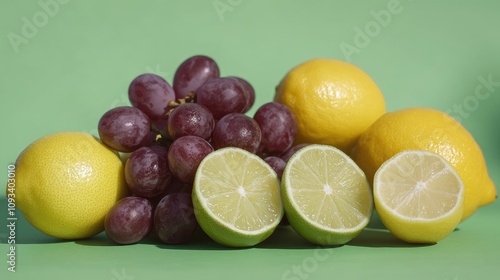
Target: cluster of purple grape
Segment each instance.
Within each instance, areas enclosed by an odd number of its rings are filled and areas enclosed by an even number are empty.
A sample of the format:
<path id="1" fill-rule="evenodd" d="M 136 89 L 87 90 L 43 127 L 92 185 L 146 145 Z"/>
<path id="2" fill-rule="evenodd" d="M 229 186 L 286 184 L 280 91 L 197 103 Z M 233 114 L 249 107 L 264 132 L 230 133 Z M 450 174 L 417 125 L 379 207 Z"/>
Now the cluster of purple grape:
<path id="1" fill-rule="evenodd" d="M 218 66 L 212 58 L 206 56 L 198 55 L 187 59 L 176 70 L 172 86 L 163 78 L 154 74 L 144 74 L 137 77 L 130 84 L 128 94 L 132 106 L 122 106 L 111 109 L 102 116 L 98 124 L 98 131 L 102 142 L 117 151 L 128 155 L 125 166 L 125 179 L 132 195 L 121 200 L 110 210 L 105 220 L 105 230 L 110 239 L 121 244 L 128 244 L 137 242 L 153 231 L 162 242 L 169 244 L 182 244 L 191 239 L 197 227 L 192 204 L 191 193 L 196 171 L 203 158 L 214 150 L 229 146 L 244 149 L 260 156 L 281 176 L 287 160 L 300 146 L 292 147 L 297 129 L 296 121 L 291 111 L 285 106 L 276 102 L 270 102 L 259 107 L 252 118 L 246 115 L 255 102 L 255 92 L 251 84 L 244 79 L 234 76 L 221 77 Z"/>

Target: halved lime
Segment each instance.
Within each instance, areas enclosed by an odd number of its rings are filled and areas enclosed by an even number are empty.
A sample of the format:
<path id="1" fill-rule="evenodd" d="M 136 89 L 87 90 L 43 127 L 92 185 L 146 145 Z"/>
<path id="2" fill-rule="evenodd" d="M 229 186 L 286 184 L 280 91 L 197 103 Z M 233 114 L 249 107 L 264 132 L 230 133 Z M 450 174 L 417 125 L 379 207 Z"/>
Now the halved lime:
<path id="1" fill-rule="evenodd" d="M 371 190 L 363 171 L 345 154 L 334 146 L 312 144 L 305 147 L 296 152 L 289 160 L 283 174 L 281 185 L 281 194 L 287 218 L 293 228 L 303 237 L 314 244 L 325 245 L 338 245 L 345 244 L 359 234 L 368 224 L 372 215 L 373 205 Z"/>
<path id="2" fill-rule="evenodd" d="M 452 232 L 461 220 L 464 210 L 463 204 L 464 192 L 464 186 L 458 174 L 444 158 L 432 152 L 417 150 L 407 150 L 397 154 L 385 162 L 377 171 L 374 178 L 374 196 L 376 208 L 382 222 L 395 236 L 402 240 L 413 243 L 434 243 L 442 239 Z"/>
<path id="3" fill-rule="evenodd" d="M 284 213 L 279 190 L 279 181 L 275 172 L 264 160 L 249 152 L 239 148 L 227 147 L 215 151 L 206 156 L 198 167 L 193 188 L 193 204 L 196 218 L 202 229 L 216 242 L 233 247 L 243 247 L 256 245 L 271 235 L 279 223 Z"/>

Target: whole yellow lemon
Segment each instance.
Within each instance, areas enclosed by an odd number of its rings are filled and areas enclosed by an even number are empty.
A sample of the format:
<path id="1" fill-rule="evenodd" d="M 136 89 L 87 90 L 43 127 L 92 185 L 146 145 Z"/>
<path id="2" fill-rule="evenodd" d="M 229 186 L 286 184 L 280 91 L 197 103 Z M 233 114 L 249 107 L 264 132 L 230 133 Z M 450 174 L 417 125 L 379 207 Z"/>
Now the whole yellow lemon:
<path id="1" fill-rule="evenodd" d="M 36 228 L 48 235 L 64 239 L 78 239 L 90 237 L 102 231 L 104 227 L 104 219 L 108 211 L 116 202 L 127 194 L 127 189 L 124 177 L 123 164 L 118 154 L 107 147 L 92 135 L 80 132 L 63 132 L 49 135 L 36 140 L 25 149 L 19 156 L 15 164 L 16 168 L 16 204 L 28 221 Z"/>
<path id="2" fill-rule="evenodd" d="M 463 181 L 464 189 L 464 213 L 462 221 L 474 213 L 478 208 L 494 201 L 497 195 L 495 186 L 488 173 L 486 164 L 481 149 L 471 134 L 458 122 L 450 116 L 438 110 L 425 108 L 408 108 L 388 113 L 381 117 L 361 135 L 358 144 L 353 153 L 353 157 L 356 162 L 365 173 L 371 182 L 376 172 L 383 163 L 396 154 L 404 150 L 418 149 L 433 152 L 445 158 L 457 172 Z"/>
<path id="3" fill-rule="evenodd" d="M 349 63 L 334 59 L 314 59 L 303 63 L 291 69 L 281 81 L 276 89 L 275 101 L 279 102 L 289 107 L 296 117 L 298 128 L 295 144 L 305 143 L 326 144 L 334 146 L 349 154 L 360 135 L 376 120 L 386 112 L 385 102 L 382 94 L 375 82 L 362 70 L 356 66 Z"/>

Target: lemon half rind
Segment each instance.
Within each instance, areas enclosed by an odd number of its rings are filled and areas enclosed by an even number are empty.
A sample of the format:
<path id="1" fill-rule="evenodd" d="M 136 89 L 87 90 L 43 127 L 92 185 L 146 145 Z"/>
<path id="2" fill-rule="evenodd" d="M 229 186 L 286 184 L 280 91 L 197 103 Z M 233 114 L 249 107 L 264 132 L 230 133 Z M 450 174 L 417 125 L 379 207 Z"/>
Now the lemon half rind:
<path id="1" fill-rule="evenodd" d="M 409 243 L 436 243 L 443 239 L 451 233 L 461 221 L 464 211 L 464 187 L 459 175 L 444 158 L 437 154 L 432 152 L 420 150 L 405 150 L 388 159 L 377 171 L 374 177 L 374 199 L 375 207 L 382 222 L 391 233 L 399 239 Z M 380 176 L 387 166 L 391 164 L 391 160 L 396 160 L 405 153 L 411 152 L 426 154 L 436 156 L 458 180 L 460 184 L 460 189 L 457 195 L 457 203 L 445 214 L 432 218 L 410 217 L 401 214 L 390 207 L 384 202 L 383 196 L 380 192 Z"/>

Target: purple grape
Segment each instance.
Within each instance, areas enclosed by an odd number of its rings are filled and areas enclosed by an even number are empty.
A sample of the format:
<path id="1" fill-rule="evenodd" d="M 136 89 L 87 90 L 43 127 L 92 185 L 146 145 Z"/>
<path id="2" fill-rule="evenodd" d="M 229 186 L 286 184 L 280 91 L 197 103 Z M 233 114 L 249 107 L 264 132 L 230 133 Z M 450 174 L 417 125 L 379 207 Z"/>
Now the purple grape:
<path id="1" fill-rule="evenodd" d="M 279 179 L 281 180 L 284 169 L 286 165 L 286 162 L 282 159 L 279 157 L 273 156 L 269 156 L 264 159 L 264 161 L 270 165 L 277 174 Z"/>
<path id="2" fill-rule="evenodd" d="M 165 194 L 166 195 L 174 193 L 184 192 L 186 193 L 190 193 L 192 192 L 193 184 L 189 183 L 184 183 L 174 177 L 170 186 Z"/>
<path id="3" fill-rule="evenodd" d="M 215 122 L 211 112 L 205 107 L 199 104 L 193 103 L 184 103 L 174 109 L 168 119 L 168 130 L 170 137 L 174 140 L 182 136 L 191 135 L 200 137 L 206 140 L 210 138 L 215 125 Z"/>
<path id="4" fill-rule="evenodd" d="M 169 185 L 164 192 L 150 199 L 149 199 L 155 207 L 159 203 L 162 198 L 170 194 L 179 193 L 186 193 L 191 194 L 193 186 L 193 184 L 185 183 L 182 182 L 173 176 L 172 177 L 172 181 Z"/>
<path id="5" fill-rule="evenodd" d="M 129 188 L 136 195 L 147 198 L 152 198 L 164 192 L 169 186 L 173 178 L 168 165 L 168 152 L 166 148 L 159 146 L 154 146 L 150 147 L 142 147 L 131 153 L 125 165 L 125 178 Z"/>
<path id="6" fill-rule="evenodd" d="M 191 240 L 198 225 L 194 213 L 191 194 L 187 193 L 175 193 L 163 197 L 156 207 L 154 214 L 154 226 L 157 237 L 163 242 L 169 244 L 181 244 L 186 243 Z"/>
<path id="7" fill-rule="evenodd" d="M 190 93 L 195 93 L 206 81 L 220 77 L 219 69 L 215 61 L 209 57 L 201 55 L 197 55 L 189 58 L 180 64 L 175 73 L 173 81 L 173 87 L 177 100 L 186 97 Z"/>
<path id="8" fill-rule="evenodd" d="M 196 171 L 199 165 L 205 156 L 212 152 L 213 150 L 212 146 L 205 140 L 197 136 L 182 136 L 174 141 L 169 148 L 168 156 L 169 166 L 173 175 L 183 183 L 193 183 Z"/>
<path id="9" fill-rule="evenodd" d="M 146 236 L 152 230 L 153 220 L 153 208 L 151 204 L 147 199 L 139 197 L 130 196 L 124 198 L 119 201 L 110 209 L 105 218 L 104 224 L 105 226 L 105 231 L 108 237 L 115 242 L 121 244 L 130 244 L 138 242 Z"/>
<path id="10" fill-rule="evenodd" d="M 175 94 L 173 89 L 168 82 L 158 75 L 152 74 L 142 74 L 134 79 L 129 86 L 128 93 L 129 99 L 132 105 L 138 108 L 146 114 L 152 120 L 161 119 L 165 119 L 168 111 L 168 103 L 175 100 Z"/>
<path id="11" fill-rule="evenodd" d="M 240 77 L 233 76 L 229 77 L 238 80 L 247 92 L 247 102 L 245 107 L 242 113 L 244 113 L 250 110 L 253 105 L 255 101 L 255 92 L 253 86 L 246 80 Z"/>
<path id="12" fill-rule="evenodd" d="M 248 95 L 242 84 L 237 79 L 224 77 L 210 80 L 201 86 L 196 93 L 196 102 L 208 108 L 212 112 L 214 119 L 219 120 L 224 116 L 231 113 L 242 113 L 245 109 L 247 105 L 247 97 Z"/>
<path id="13" fill-rule="evenodd" d="M 241 113 L 232 113 L 225 116 L 218 121 L 212 135 L 212 143 L 214 144 L 214 148 L 218 149 L 231 146 L 240 148 L 248 151 L 252 153 L 256 153 L 261 140 L 261 132 L 259 126 L 255 120 Z"/>
<path id="14" fill-rule="evenodd" d="M 295 139 L 297 131 L 297 124 L 293 114 L 285 105 L 275 102 L 270 102 L 261 106 L 255 113 L 254 118 L 259 125 L 262 133 L 262 137 L 259 151 L 265 155 L 277 155 L 283 153 L 291 147 Z"/>
<path id="15" fill-rule="evenodd" d="M 98 125 L 98 132 L 101 139 L 104 143 L 113 149 L 120 152 L 131 152 L 142 146 L 143 146 L 150 142 L 150 120 L 147 115 L 137 108 L 128 106 L 120 106 L 112 109 L 106 112 L 100 119 Z"/>
<path id="16" fill-rule="evenodd" d="M 306 143 L 303 143 L 291 147 L 286 151 L 279 156 L 281 158 L 286 162 L 290 159 L 293 154 L 302 148 L 310 144 Z"/>
<path id="17" fill-rule="evenodd" d="M 157 120 L 151 120 L 151 130 L 155 131 L 161 134 L 168 134 L 168 133 L 167 129 L 168 119 L 159 119 Z"/>

